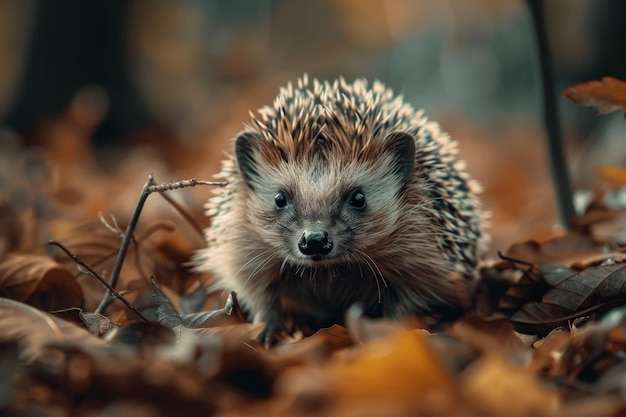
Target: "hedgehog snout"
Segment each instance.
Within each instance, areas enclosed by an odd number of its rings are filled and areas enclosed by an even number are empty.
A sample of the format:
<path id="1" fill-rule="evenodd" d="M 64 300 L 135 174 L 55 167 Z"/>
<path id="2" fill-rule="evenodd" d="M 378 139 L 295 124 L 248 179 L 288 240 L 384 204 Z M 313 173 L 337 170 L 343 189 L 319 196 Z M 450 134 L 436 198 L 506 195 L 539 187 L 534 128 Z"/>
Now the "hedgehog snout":
<path id="1" fill-rule="evenodd" d="M 305 229 L 298 242 L 298 247 L 301 253 L 305 255 L 314 257 L 322 255 L 327 255 L 333 250 L 333 242 L 332 238 L 326 230 L 322 229 Z"/>

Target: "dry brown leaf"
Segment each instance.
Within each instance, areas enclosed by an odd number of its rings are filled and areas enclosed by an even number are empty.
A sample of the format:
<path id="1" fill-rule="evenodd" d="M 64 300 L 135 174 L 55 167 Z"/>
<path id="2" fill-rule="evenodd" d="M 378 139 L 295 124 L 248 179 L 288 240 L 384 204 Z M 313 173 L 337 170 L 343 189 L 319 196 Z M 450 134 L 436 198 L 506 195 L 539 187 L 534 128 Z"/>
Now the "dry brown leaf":
<path id="1" fill-rule="evenodd" d="M 566 375 L 569 370 L 564 370 L 560 358 L 569 341 L 570 331 L 564 328 L 555 328 L 544 338 L 541 339 L 534 343 L 535 352 L 529 368 L 537 372 L 541 372 L 546 375 L 557 378 Z"/>
<path id="2" fill-rule="evenodd" d="M 4 340 L 14 340 L 19 342 L 25 358 L 34 359 L 44 353 L 45 346 L 49 344 L 77 343 L 85 347 L 105 347 L 105 343 L 95 337 L 86 330 L 33 307 L 10 299 L 0 298 L 0 334 Z"/>
<path id="3" fill-rule="evenodd" d="M 582 258 L 572 263 L 570 266 L 572 269 L 581 270 L 586 269 L 590 267 L 599 265 L 605 262 L 609 259 L 616 263 L 621 263 L 626 262 L 626 253 L 618 252 L 608 252 L 610 253 L 590 255 L 590 256 L 586 258 Z"/>
<path id="4" fill-rule="evenodd" d="M 127 252 L 116 289 L 120 291 L 125 290 L 132 290 L 133 285 L 143 282 L 138 288 L 144 289 L 148 287 L 148 277 L 153 276 L 162 284 L 167 284 L 177 295 L 182 289 L 181 273 L 171 260 L 165 259 L 164 255 L 154 249 L 152 240 L 166 239 L 168 235 L 162 234 L 157 237 L 150 236 L 157 231 L 171 231 L 173 227 L 172 222 L 156 221 L 136 234 L 136 240 L 137 244 L 131 243 Z M 121 242 L 120 236 L 99 222 L 85 222 L 74 228 L 69 236 L 60 240 L 76 256 L 106 278 L 113 269 Z M 89 311 L 95 310 L 103 296 L 103 289 L 102 284 L 92 277 L 86 274 L 79 274 L 77 280 L 85 294 L 85 309 Z M 72 270 L 76 268 L 74 261 L 63 254 L 59 253 L 58 260 L 63 265 Z"/>
<path id="5" fill-rule="evenodd" d="M 91 334 L 100 337 L 102 336 L 117 326 L 109 318 L 98 313 L 82 312 L 82 310 L 79 314 L 79 316 L 82 321 Z"/>
<path id="6" fill-rule="evenodd" d="M 481 351 L 500 351 L 503 355 L 513 350 L 524 351 L 526 347 L 515 333 L 512 324 L 505 320 L 486 321 L 474 314 L 470 313 L 465 317 L 455 322 L 452 326 L 449 333 L 464 341 L 471 346 Z"/>
<path id="7" fill-rule="evenodd" d="M 569 87 L 563 92 L 563 96 L 567 97 L 575 103 L 582 106 L 595 107 L 599 114 L 606 114 L 621 109 L 626 109 L 626 82 L 620 80 L 612 77 L 605 77 L 600 81 L 593 81 L 582 83 Z"/>
<path id="8" fill-rule="evenodd" d="M 536 240 L 530 240 L 514 244 L 506 251 L 506 256 L 515 259 L 528 263 L 539 264 L 559 263 L 566 264 L 577 261 L 578 259 L 605 252 L 604 245 L 598 243 L 590 236 L 581 233 L 571 232 L 540 242 Z"/>
<path id="9" fill-rule="evenodd" d="M 0 287 L 5 296 L 33 305 L 44 310 L 52 310 L 83 306 L 84 302 L 83 292 L 73 275 L 66 269 L 47 256 L 30 254 L 7 254 L 0 257 Z"/>

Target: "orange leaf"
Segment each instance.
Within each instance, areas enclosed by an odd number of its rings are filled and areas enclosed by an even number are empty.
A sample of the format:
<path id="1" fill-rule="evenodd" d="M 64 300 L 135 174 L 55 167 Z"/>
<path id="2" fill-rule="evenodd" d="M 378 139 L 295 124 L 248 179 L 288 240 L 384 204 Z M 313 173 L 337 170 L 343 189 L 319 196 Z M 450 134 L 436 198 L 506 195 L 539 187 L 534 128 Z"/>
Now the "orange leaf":
<path id="1" fill-rule="evenodd" d="M 562 94 L 577 104 L 582 106 L 595 107 L 599 114 L 606 114 L 621 109 L 626 110 L 626 82 L 620 80 L 612 77 L 605 77 L 600 81 L 592 81 L 575 85 L 566 89 Z"/>
<path id="2" fill-rule="evenodd" d="M 504 415 L 512 417 L 533 416 L 550 416 L 555 415 L 560 406 L 559 396 L 555 390 L 539 382 L 537 376 L 533 374 L 531 370 L 511 365 L 498 355 L 492 354 L 484 357 L 472 366 L 464 376 L 462 387 L 467 398 L 472 400 L 476 405 L 484 410 L 486 415 Z"/>
<path id="3" fill-rule="evenodd" d="M 423 335 L 414 331 L 404 331 L 388 339 L 378 339 L 367 343 L 354 359 L 344 358 L 331 362 L 330 374 L 334 390 L 340 398 L 378 398 L 407 403 L 411 404 L 435 390 L 449 389 L 451 385 L 451 377 L 434 353 Z"/>
<path id="4" fill-rule="evenodd" d="M 614 166 L 601 166 L 596 169 L 597 176 L 603 180 L 612 182 L 617 185 L 622 186 L 626 185 L 626 170 L 624 167 Z"/>

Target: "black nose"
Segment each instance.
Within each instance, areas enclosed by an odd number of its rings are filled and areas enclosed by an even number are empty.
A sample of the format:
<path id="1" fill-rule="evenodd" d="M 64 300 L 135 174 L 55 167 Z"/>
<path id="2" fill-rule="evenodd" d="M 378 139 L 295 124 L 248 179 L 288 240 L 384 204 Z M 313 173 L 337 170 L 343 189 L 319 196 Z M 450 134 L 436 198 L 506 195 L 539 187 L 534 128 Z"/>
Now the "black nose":
<path id="1" fill-rule="evenodd" d="M 333 242 L 327 231 L 323 230 L 305 230 L 298 242 L 298 247 L 302 254 L 307 255 L 326 255 L 331 252 L 333 246 Z"/>

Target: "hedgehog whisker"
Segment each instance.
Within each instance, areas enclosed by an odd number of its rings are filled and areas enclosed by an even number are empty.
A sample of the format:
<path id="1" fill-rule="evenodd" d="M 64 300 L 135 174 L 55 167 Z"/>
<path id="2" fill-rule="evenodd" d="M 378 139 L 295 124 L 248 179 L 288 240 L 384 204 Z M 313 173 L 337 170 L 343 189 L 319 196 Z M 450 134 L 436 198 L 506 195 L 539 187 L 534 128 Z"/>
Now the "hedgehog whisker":
<path id="1" fill-rule="evenodd" d="M 365 257 L 367 259 L 375 266 L 382 281 L 386 288 L 388 285 L 386 281 L 382 272 L 373 258 L 372 258 L 365 252 L 361 250 L 360 251 L 361 255 Z"/>
<path id="2" fill-rule="evenodd" d="M 259 272 L 264 269 L 267 264 L 279 254 L 276 251 L 272 253 L 253 270 L 248 277 L 244 283 L 242 288 L 245 288 L 250 279 Z"/>
<path id="3" fill-rule="evenodd" d="M 388 287 L 387 283 L 380 269 L 373 259 L 366 253 L 362 250 L 356 249 L 356 251 L 367 265 L 372 272 L 377 288 L 378 294 L 378 303 L 382 303 L 381 285 L 380 287 L 379 276 L 387 289 Z"/>
<path id="4" fill-rule="evenodd" d="M 281 266 L 279 270 L 279 276 L 282 276 L 284 273 L 288 264 L 289 264 L 288 258 L 285 258 L 281 264 Z"/>
<path id="5" fill-rule="evenodd" d="M 246 267 L 252 262 L 261 257 L 269 253 L 270 251 L 268 250 L 267 250 L 260 252 L 260 253 L 253 257 L 244 264 L 237 270 L 233 276 L 235 277 Z"/>

